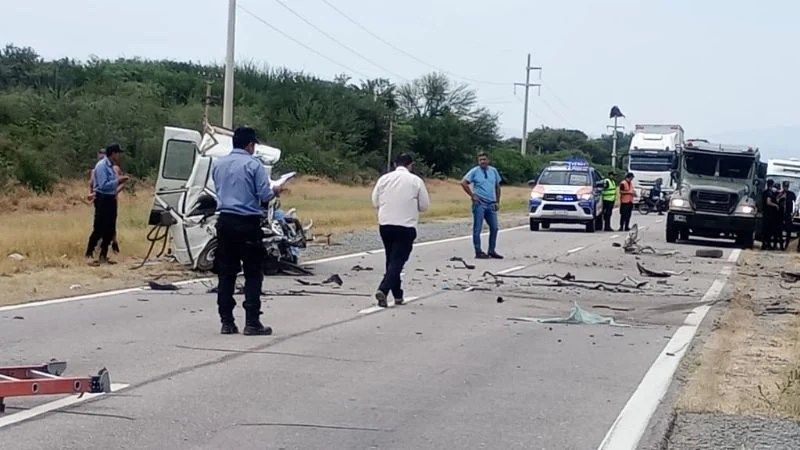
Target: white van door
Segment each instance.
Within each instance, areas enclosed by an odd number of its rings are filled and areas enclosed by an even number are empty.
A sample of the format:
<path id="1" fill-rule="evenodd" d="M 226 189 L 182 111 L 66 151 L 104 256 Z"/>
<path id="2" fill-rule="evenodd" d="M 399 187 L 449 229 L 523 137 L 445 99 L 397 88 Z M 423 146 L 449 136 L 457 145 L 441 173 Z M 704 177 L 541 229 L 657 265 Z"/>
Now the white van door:
<path id="1" fill-rule="evenodd" d="M 172 208 L 176 208 L 185 189 L 187 181 L 191 175 L 195 161 L 199 154 L 198 147 L 201 141 L 202 137 L 198 131 L 172 127 L 165 127 L 161 154 L 154 195 L 158 196 Z M 163 208 L 155 201 L 150 217 L 151 225 L 158 224 Z"/>

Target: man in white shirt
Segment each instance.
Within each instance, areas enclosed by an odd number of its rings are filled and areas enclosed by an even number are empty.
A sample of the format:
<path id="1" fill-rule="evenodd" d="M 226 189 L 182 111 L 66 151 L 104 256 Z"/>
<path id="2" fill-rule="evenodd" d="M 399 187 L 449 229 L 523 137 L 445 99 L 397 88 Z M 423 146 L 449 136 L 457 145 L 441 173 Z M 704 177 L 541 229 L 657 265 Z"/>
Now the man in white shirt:
<path id="1" fill-rule="evenodd" d="M 395 161 L 396 169 L 384 175 L 377 182 L 372 193 L 373 206 L 378 209 L 378 216 L 380 235 L 384 245 L 386 258 L 386 271 L 375 295 L 380 307 L 387 307 L 387 296 L 390 291 L 395 299 L 395 305 L 403 305 L 403 291 L 401 287 L 401 272 L 410 255 L 416 235 L 416 227 L 420 213 L 427 210 L 430 202 L 428 193 L 422 179 L 410 172 L 413 167 L 413 158 L 407 154 L 401 154 Z"/>

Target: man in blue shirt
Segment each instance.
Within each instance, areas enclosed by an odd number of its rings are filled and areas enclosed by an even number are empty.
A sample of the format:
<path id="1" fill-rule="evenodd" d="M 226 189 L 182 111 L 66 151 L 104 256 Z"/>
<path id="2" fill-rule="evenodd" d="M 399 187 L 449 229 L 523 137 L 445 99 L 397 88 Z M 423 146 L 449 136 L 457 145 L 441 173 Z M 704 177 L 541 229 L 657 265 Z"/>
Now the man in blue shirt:
<path id="1" fill-rule="evenodd" d="M 114 165 L 119 164 L 122 150 L 118 144 L 111 144 L 105 150 L 105 157 L 97 162 L 93 171 L 93 202 L 95 208 L 93 230 L 90 236 L 85 255 L 90 265 L 96 265 L 93 256 L 95 247 L 100 244 L 99 263 L 114 264 L 108 260 L 108 249 L 114 238 L 116 233 L 117 205 L 117 194 L 120 186 L 128 181 L 130 177 L 118 175 L 114 169 Z"/>
<path id="2" fill-rule="evenodd" d="M 272 328 L 261 324 L 261 292 L 263 279 L 262 262 L 264 251 L 262 242 L 263 234 L 261 227 L 262 212 L 261 203 L 266 202 L 283 190 L 278 186 L 272 188 L 263 164 L 253 156 L 258 141 L 254 129 L 245 127 L 234 130 L 232 153 L 213 162 L 212 175 L 218 199 L 217 211 L 219 215 L 216 225 L 218 246 L 216 251 L 215 264 L 219 279 L 217 304 L 222 325 L 221 334 L 238 334 L 233 314 L 236 303 L 233 297 L 237 275 L 242 269 L 245 277 L 245 300 L 242 305 L 246 312 L 245 335 L 272 335 Z"/>
<path id="3" fill-rule="evenodd" d="M 472 168 L 464 177 L 461 184 L 463 189 L 472 200 L 473 225 L 473 243 L 477 259 L 504 259 L 496 251 L 496 246 L 498 231 L 498 225 L 497 212 L 501 194 L 500 182 L 502 177 L 495 168 L 489 165 L 489 158 L 486 153 L 482 152 L 478 154 L 478 165 Z M 484 253 L 481 248 L 481 231 L 485 219 L 490 229 L 488 253 Z"/>

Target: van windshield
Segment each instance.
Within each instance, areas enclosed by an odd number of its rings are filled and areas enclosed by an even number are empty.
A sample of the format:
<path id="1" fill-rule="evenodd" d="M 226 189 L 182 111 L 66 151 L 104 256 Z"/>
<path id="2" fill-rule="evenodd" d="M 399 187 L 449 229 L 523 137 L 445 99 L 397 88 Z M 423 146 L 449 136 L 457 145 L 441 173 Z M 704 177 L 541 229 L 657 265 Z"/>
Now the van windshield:
<path id="1" fill-rule="evenodd" d="M 558 185 L 581 186 L 585 186 L 590 185 L 590 174 L 586 171 L 571 171 L 545 170 L 541 175 L 538 181 L 538 184 L 547 185 Z"/>

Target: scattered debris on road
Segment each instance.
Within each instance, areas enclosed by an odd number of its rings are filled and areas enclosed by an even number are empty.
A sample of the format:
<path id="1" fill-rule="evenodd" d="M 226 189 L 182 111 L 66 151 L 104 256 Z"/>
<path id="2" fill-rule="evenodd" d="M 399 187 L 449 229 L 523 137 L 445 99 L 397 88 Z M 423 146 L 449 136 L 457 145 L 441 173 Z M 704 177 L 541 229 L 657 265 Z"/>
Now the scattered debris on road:
<path id="1" fill-rule="evenodd" d="M 628 254 L 632 254 L 636 255 L 643 254 L 652 254 L 660 256 L 672 256 L 678 254 L 678 250 L 658 250 L 651 246 L 641 245 L 638 225 L 634 224 L 627 237 L 622 245 L 623 250 Z"/>
<path id="2" fill-rule="evenodd" d="M 646 268 L 641 263 L 637 262 L 637 268 L 640 274 L 644 276 L 662 278 L 667 278 L 673 276 L 678 276 L 682 275 L 685 271 L 675 272 L 676 271 L 664 270 L 658 271 Z"/>
<path id="3" fill-rule="evenodd" d="M 333 283 L 339 285 L 337 286 L 341 286 L 343 285 L 343 281 L 341 277 L 337 274 L 334 274 L 329 277 L 326 280 L 322 281 L 322 284 L 329 284 Z"/>
<path id="4" fill-rule="evenodd" d="M 599 309 L 608 309 L 613 311 L 617 311 L 626 312 L 631 311 L 635 308 L 622 307 L 618 307 L 606 305 L 593 305 L 592 308 Z"/>
<path id="5" fill-rule="evenodd" d="M 709 258 L 713 258 L 715 259 L 722 258 L 723 254 L 723 251 L 719 249 L 698 249 L 695 253 L 696 257 Z"/>
<path id="6" fill-rule="evenodd" d="M 459 267 L 455 266 L 452 268 L 458 268 L 456 269 L 464 268 L 469 270 L 473 270 L 477 267 L 466 262 L 463 258 L 453 256 L 449 261 L 457 262 L 461 262 L 462 263 L 464 267 Z"/>
<path id="7" fill-rule="evenodd" d="M 158 283 L 154 281 L 149 281 L 148 284 L 150 289 L 156 291 L 176 291 L 180 289 L 180 287 L 174 284 L 170 283 Z"/>
<path id="8" fill-rule="evenodd" d="M 351 271 L 359 272 L 360 271 L 371 271 L 374 269 L 371 267 L 365 267 L 360 265 L 356 265 L 351 268 Z"/>
<path id="9" fill-rule="evenodd" d="M 498 296 L 496 300 L 497 303 L 502 303 L 506 300 L 504 300 L 503 297 Z"/>
<path id="10" fill-rule="evenodd" d="M 587 311 L 580 307 L 575 301 L 568 317 L 558 318 L 538 318 L 516 317 L 507 318 L 509 320 L 516 321 L 546 323 L 551 324 L 555 323 L 566 324 L 604 324 L 621 327 L 627 327 L 628 325 L 617 323 L 613 317 L 609 317 L 603 316 Z"/>

